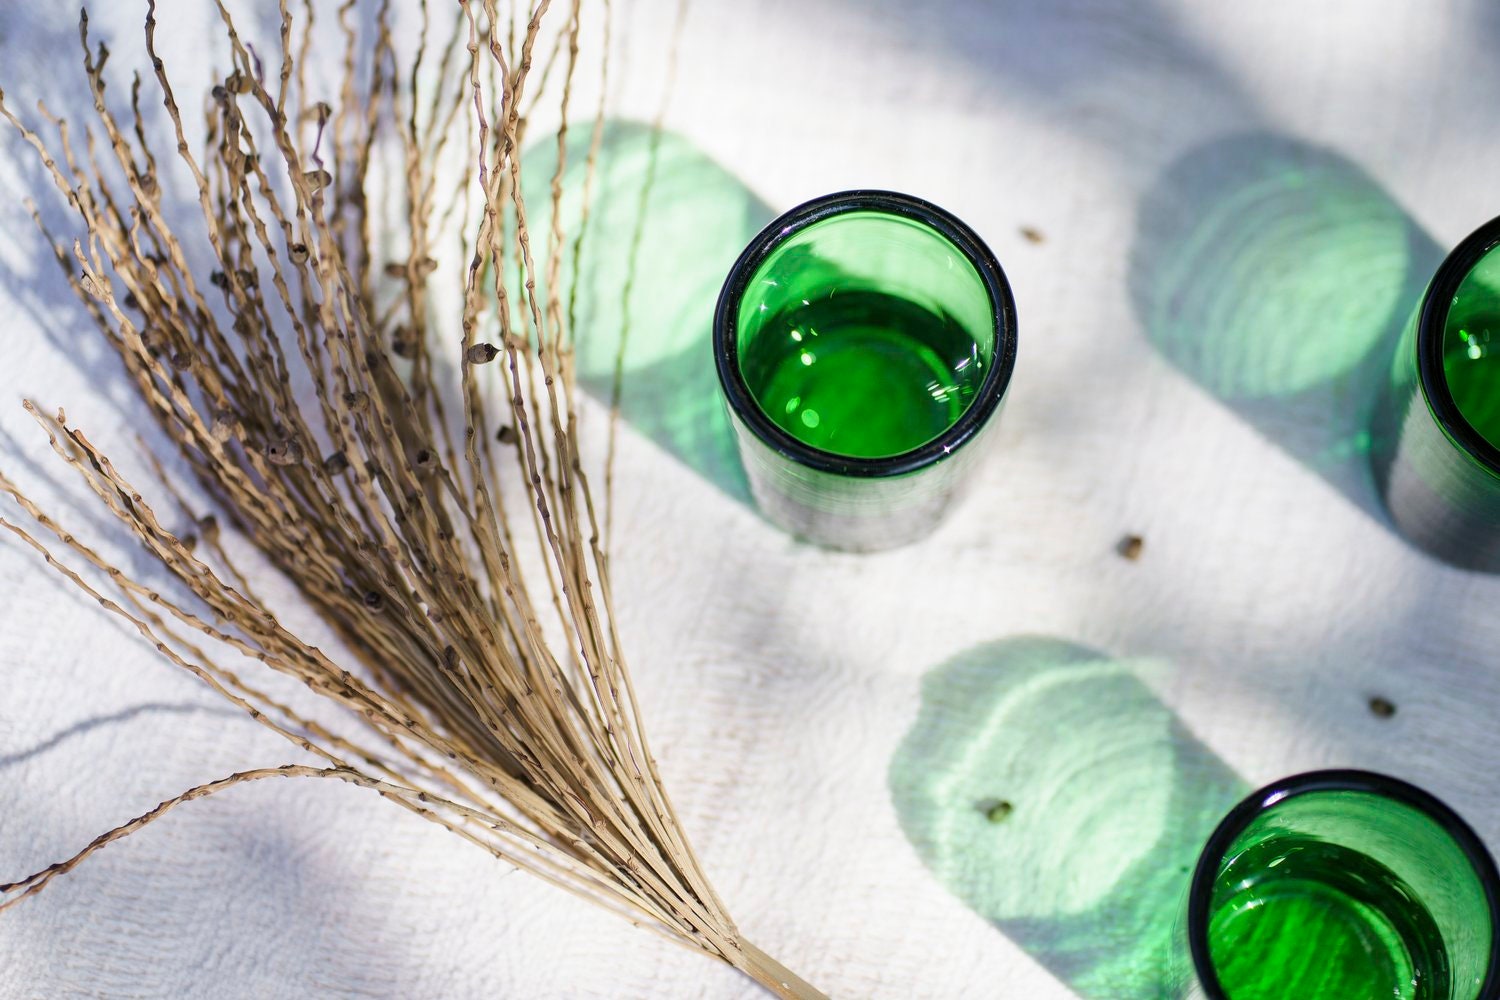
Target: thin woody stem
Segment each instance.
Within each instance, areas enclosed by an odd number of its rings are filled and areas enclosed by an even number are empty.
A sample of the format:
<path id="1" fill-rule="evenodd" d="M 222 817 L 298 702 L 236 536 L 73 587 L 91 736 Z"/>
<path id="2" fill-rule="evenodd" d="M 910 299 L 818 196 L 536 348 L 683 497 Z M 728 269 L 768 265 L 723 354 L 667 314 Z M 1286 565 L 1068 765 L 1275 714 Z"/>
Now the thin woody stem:
<path id="1" fill-rule="evenodd" d="M 788 969 L 749 941 L 741 940 L 739 944 L 743 961 L 738 961 L 732 957 L 730 962 L 782 1000 L 828 1000 L 827 996 Z"/>
<path id="2" fill-rule="evenodd" d="M 554 26 L 547 1 L 459 0 L 430 91 L 422 65 L 436 3 L 427 0 L 412 62 L 400 63 L 388 0 L 343 0 L 326 30 L 341 32 L 331 94 L 313 93 L 313 0 L 279 0 L 279 45 L 242 40 L 226 2 L 214 1 L 232 63 L 205 95 L 175 88 L 156 43 L 155 1 L 146 0 L 145 51 L 151 70 L 133 81 L 127 117 L 107 101 L 106 47 L 91 43 L 85 14 L 79 34 L 93 118 L 81 129 L 41 108 L 47 140 L 0 99 L 0 117 L 34 149 L 44 180 L 61 191 L 82 232 L 77 239 L 46 237 L 58 266 L 160 434 L 146 443 L 159 489 L 139 488 L 83 430 L 26 402 L 58 456 L 109 515 L 112 528 L 158 563 L 152 583 L 128 576 L 0 475 L 0 489 L 24 511 L 29 529 L 0 517 L 0 526 L 177 666 L 322 765 L 257 769 L 194 788 L 98 838 L 67 860 L 0 889 L 2 910 L 183 803 L 265 777 L 330 777 L 362 786 L 513 865 L 672 940 L 735 966 L 783 1000 L 820 1000 L 822 994 L 741 937 L 684 832 L 649 747 L 614 612 L 608 560 L 578 442 L 570 352 L 579 335 L 557 289 L 566 237 L 560 226 L 568 102 L 579 54 L 581 0 Z M 521 179 L 524 121 L 545 96 L 558 98 L 562 113 L 546 253 L 533 254 Z M 221 527 L 257 549 L 342 641 L 336 655 L 286 625 L 219 536 Z M 306 686 L 326 716 L 268 696 L 276 677 Z M 190 152 L 183 114 L 201 108 L 204 149 Z M 172 155 L 187 185 L 170 191 L 157 176 Z M 462 288 L 462 303 L 443 315 L 437 285 Z M 141 107 L 160 102 L 164 128 L 150 128 Z M 168 468 L 186 468 L 199 490 L 169 479 Z M 602 104 L 587 169 L 598 155 Z M 535 54 L 546 64 L 527 87 Z"/>

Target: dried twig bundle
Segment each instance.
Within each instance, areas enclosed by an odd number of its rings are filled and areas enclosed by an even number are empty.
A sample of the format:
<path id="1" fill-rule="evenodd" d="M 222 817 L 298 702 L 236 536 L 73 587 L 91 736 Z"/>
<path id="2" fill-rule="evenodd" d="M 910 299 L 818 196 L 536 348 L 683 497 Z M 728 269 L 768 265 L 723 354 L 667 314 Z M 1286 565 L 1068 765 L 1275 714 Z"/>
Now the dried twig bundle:
<path id="1" fill-rule="evenodd" d="M 414 58 L 398 57 L 388 0 L 373 0 L 373 39 L 340 17 L 346 44 L 337 105 L 312 100 L 306 75 L 315 22 L 311 0 L 294 13 L 280 0 L 280 58 L 262 59 L 218 4 L 234 65 L 204 98 L 206 146 L 191 153 L 180 102 L 156 49 L 154 1 L 144 25 L 154 84 L 133 80 L 127 109 L 114 109 L 106 85 L 107 48 L 90 44 L 86 14 L 80 27 L 84 72 L 97 117 L 78 133 L 42 108 L 56 137 L 47 141 L 0 99 L 0 114 L 30 142 L 87 233 L 70 247 L 53 242 L 58 262 L 146 405 L 217 510 L 184 532 L 81 431 L 27 402 L 59 455 L 178 585 L 171 594 L 126 576 L 0 476 L 31 523 L 0 522 L 171 660 L 321 763 L 247 771 L 186 791 L 41 872 L 0 888 L 1 911 L 178 804 L 263 777 L 328 777 L 366 787 L 503 859 L 739 968 L 783 998 L 821 995 L 741 937 L 688 844 L 651 756 L 612 616 L 607 562 L 578 446 L 567 312 L 555 289 L 565 238 L 555 222 L 543 256 L 529 241 L 518 154 L 531 69 L 548 0 L 518 20 L 496 0 L 460 0 L 457 21 L 430 53 L 427 3 Z M 353 661 L 340 663 L 281 624 L 216 537 L 221 517 L 288 577 L 346 644 Z M 345 711 L 345 725 L 310 719 L 223 663 L 225 649 L 299 682 Z M 153 142 L 141 99 L 154 85 L 177 137 L 173 169 L 186 171 L 198 212 L 190 226 L 173 217 L 164 194 L 169 160 Z M 579 51 L 580 0 L 574 0 L 543 69 L 562 73 L 563 124 Z M 440 183 L 441 154 L 465 136 L 469 170 L 451 190 Z M 439 267 L 441 234 L 460 219 L 460 267 Z M 398 204 L 394 255 L 383 254 L 379 207 Z M 374 169 L 382 150 L 396 149 L 404 168 L 393 177 Z M 156 462 L 163 495 L 189 503 Z M 457 379 L 457 398 L 440 389 L 445 372 Z M 439 308 L 444 278 L 456 306 Z"/>

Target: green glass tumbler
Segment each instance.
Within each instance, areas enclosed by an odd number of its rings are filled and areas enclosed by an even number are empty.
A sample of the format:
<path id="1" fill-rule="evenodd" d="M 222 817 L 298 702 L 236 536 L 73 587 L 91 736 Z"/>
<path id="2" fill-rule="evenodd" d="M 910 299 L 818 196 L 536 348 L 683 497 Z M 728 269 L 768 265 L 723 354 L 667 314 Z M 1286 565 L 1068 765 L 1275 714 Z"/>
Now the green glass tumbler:
<path id="1" fill-rule="evenodd" d="M 1248 797 L 1222 821 L 1200 856 L 1173 945 L 1169 996 L 1176 1000 L 1495 1000 L 1500 997 L 1500 877 L 1484 844 L 1462 819 L 1431 795 L 1403 781 L 1363 771 L 1339 770 L 1301 774 L 1272 784 Z"/>
<path id="2" fill-rule="evenodd" d="M 1436 272 L 1401 341 L 1392 373 L 1374 417 L 1372 453 L 1376 481 L 1395 526 L 1414 544 L 1457 566 L 1500 573 L 1500 218 L 1486 224 L 1456 247 Z"/>
<path id="3" fill-rule="evenodd" d="M 765 516 L 797 537 L 835 549 L 869 551 L 902 545 L 928 534 L 964 490 L 1010 381 L 1016 353 L 1016 314 L 1008 281 L 992 253 L 969 227 L 942 209 L 918 198 L 886 191 L 861 190 L 828 195 L 799 206 L 771 223 L 748 246 L 730 271 L 717 304 L 713 336 L 716 367 L 752 493 Z"/>

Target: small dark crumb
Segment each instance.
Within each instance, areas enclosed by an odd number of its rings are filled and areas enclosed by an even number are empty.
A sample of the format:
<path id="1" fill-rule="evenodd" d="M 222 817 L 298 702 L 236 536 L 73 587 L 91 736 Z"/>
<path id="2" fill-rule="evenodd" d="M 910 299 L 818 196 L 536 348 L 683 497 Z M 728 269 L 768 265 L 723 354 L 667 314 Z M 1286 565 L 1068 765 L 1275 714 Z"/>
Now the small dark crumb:
<path id="1" fill-rule="evenodd" d="M 222 289 L 228 287 L 228 277 L 223 271 L 215 270 L 210 273 L 210 283 L 213 285 Z"/>
<path id="2" fill-rule="evenodd" d="M 209 514 L 199 519 L 197 523 L 201 537 L 211 544 L 216 542 L 220 533 L 219 523 L 215 515 Z"/>
<path id="3" fill-rule="evenodd" d="M 1045 240 L 1045 235 L 1039 230 L 1030 226 L 1022 226 L 1019 231 L 1022 237 L 1032 244 L 1042 244 Z"/>
<path id="4" fill-rule="evenodd" d="M 384 272 L 387 277 L 396 278 L 400 278 L 405 277 L 407 266 L 404 262 L 391 261 L 386 264 L 384 268 Z"/>
<path id="5" fill-rule="evenodd" d="M 1144 538 L 1134 534 L 1127 534 L 1117 543 L 1116 550 L 1121 557 L 1131 561 L 1136 561 L 1140 559 L 1144 546 Z"/>
<path id="6" fill-rule="evenodd" d="M 410 358 L 414 353 L 415 344 L 410 332 L 405 326 L 397 328 L 392 334 L 391 345 L 391 352 L 400 358 Z"/>
<path id="7" fill-rule="evenodd" d="M 384 608 L 385 601 L 383 595 L 377 591 L 372 590 L 366 592 L 363 597 L 363 602 L 366 608 L 372 611 L 379 611 Z"/>
<path id="8" fill-rule="evenodd" d="M 362 391 L 352 391 L 343 393 L 342 401 L 347 408 L 356 411 L 362 411 L 369 405 L 369 398 L 367 394 Z"/>
<path id="9" fill-rule="evenodd" d="M 436 457 L 430 449 L 422 448 L 416 454 L 414 460 L 414 465 L 419 472 L 431 472 L 436 466 Z"/>
<path id="10" fill-rule="evenodd" d="M 496 435 L 496 440 L 502 444 L 514 444 L 517 440 L 517 435 L 515 429 L 509 425 L 503 425 L 499 429 Z"/>
<path id="11" fill-rule="evenodd" d="M 990 823 L 995 824 L 1002 822 L 1010 816 L 1014 810 L 1014 805 L 1005 799 L 984 803 L 984 813 L 986 818 Z"/>
<path id="12" fill-rule="evenodd" d="M 245 269 L 239 269 L 236 273 L 241 285 L 247 289 L 255 289 L 258 285 L 258 275 L 253 270 Z"/>
<path id="13" fill-rule="evenodd" d="M 294 263 L 300 264 L 305 262 L 309 256 L 309 250 L 305 243 L 298 242 L 292 245 L 289 252 L 291 258 Z"/>
<path id="14" fill-rule="evenodd" d="M 323 462 L 323 471 L 330 476 L 337 476 L 348 470 L 350 466 L 349 460 L 343 451 L 336 451 L 325 458 Z"/>
<path id="15" fill-rule="evenodd" d="M 456 669 L 459 660 L 457 648 L 452 645 L 446 645 L 443 651 L 443 658 L 446 665 L 449 669 Z"/>
<path id="16" fill-rule="evenodd" d="M 212 97 L 217 101 L 221 102 L 227 100 L 228 96 L 228 90 L 222 85 L 215 85 L 212 89 Z"/>
<path id="17" fill-rule="evenodd" d="M 466 352 L 466 360 L 471 364 L 485 364 L 494 360 L 500 352 L 494 345 L 482 342 L 472 345 Z"/>
<path id="18" fill-rule="evenodd" d="M 134 293 L 127 292 L 123 300 L 124 307 L 128 309 L 137 309 L 139 306 L 138 300 Z"/>
<path id="19" fill-rule="evenodd" d="M 170 366 L 175 370 L 181 372 L 185 372 L 191 369 L 192 365 L 192 355 L 184 351 L 180 351 L 172 354 L 169 360 Z"/>
<path id="20" fill-rule="evenodd" d="M 1397 710 L 1395 704 L 1381 696 L 1374 696 L 1369 699 L 1368 706 L 1372 714 L 1379 718 L 1388 719 L 1395 715 Z"/>

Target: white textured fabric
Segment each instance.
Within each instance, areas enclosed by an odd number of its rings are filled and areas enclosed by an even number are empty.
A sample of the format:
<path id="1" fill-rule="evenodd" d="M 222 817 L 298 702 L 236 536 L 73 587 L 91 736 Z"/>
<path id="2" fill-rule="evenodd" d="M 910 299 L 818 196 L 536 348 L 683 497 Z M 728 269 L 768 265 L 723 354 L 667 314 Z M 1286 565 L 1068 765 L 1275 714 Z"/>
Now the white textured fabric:
<path id="1" fill-rule="evenodd" d="M 1159 751 L 1164 726 L 1176 748 L 1245 787 L 1311 766 L 1357 765 L 1410 778 L 1449 800 L 1491 844 L 1500 844 L 1500 581 L 1445 568 L 1406 546 L 1379 516 L 1357 450 L 1325 440 L 1350 387 L 1318 397 L 1322 377 L 1347 372 L 1336 348 L 1260 354 L 1257 344 L 1377 323 L 1398 305 L 1391 289 L 1500 209 L 1495 191 L 1500 22 L 1492 2 L 1081 0 L 690 0 L 665 124 L 776 212 L 828 190 L 872 185 L 923 195 L 953 211 L 986 237 L 1014 284 L 1020 317 L 1020 356 L 993 459 L 969 499 L 929 541 L 892 553 L 852 558 L 798 546 L 627 422 L 620 442 L 615 579 L 627 646 L 669 787 L 709 870 L 749 937 L 840 1000 L 1146 996 L 1127 980 L 1071 970 L 1055 934 L 1020 927 L 1019 885 L 1051 918 L 1084 912 L 1114 891 L 1131 892 L 1125 843 L 1067 828 L 1079 796 L 1036 775 L 1066 773 L 1081 745 L 1107 749 L 1077 762 L 1093 790 L 1137 804 L 1145 840 L 1202 834 L 1179 828 L 1153 775 L 1174 773 Z M 265 782 L 185 807 L 0 918 L 0 997 L 498 997 L 727 1000 L 761 995 L 737 975 L 504 868 L 371 794 L 325 783 Z M 0 882 L 71 854 L 102 829 L 229 771 L 291 760 L 287 746 L 223 706 L 15 544 L 0 545 Z M 71 419 L 124 456 L 142 414 L 40 256 L 16 192 L 38 183 L 19 146 L 8 137 L 0 158 L 0 466 L 97 536 L 98 523 L 21 409 L 19 396 L 68 407 Z M 1087 696 L 974 739 L 972 767 L 933 795 L 965 833 L 937 833 L 900 811 L 928 756 L 892 766 L 923 710 L 923 676 L 979 648 L 981 678 L 1001 678 L 1025 644 L 1078 643 L 1140 682 L 1118 698 L 1122 721 Z M 72 94 L 77 106 L 76 36 L 69 7 L 0 0 L 0 72 L 8 103 L 31 115 L 32 99 Z M 662 105 L 676 0 L 619 5 L 612 115 L 650 121 Z M 210 4 L 163 4 L 163 46 L 176 64 L 207 69 Z M 122 68 L 147 68 L 138 33 L 144 4 L 112 0 L 95 21 Z M 1032 839 L 1007 852 L 974 840 L 982 803 L 962 798 L 1014 763 L 994 784 L 1015 812 L 993 826 Z M 965 706 L 926 686 L 935 732 L 958 732 Z M 1297 410 L 1243 397 L 1314 388 Z M 1145 539 L 1138 561 L 1115 551 L 1122 534 Z M 1397 705 L 1390 720 L 1368 710 L 1374 694 Z M 1347 240 L 1326 244 L 1327 226 L 1354 225 Z M 1389 241 L 1408 225 L 1417 235 L 1406 250 Z"/>

